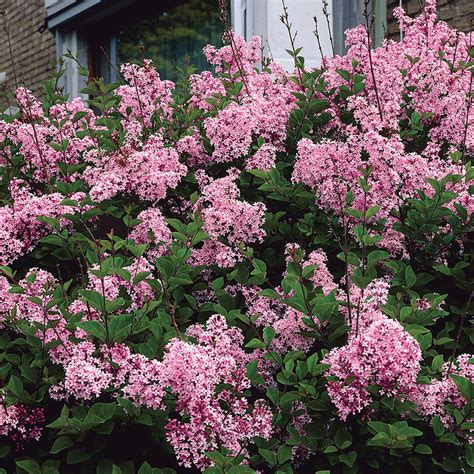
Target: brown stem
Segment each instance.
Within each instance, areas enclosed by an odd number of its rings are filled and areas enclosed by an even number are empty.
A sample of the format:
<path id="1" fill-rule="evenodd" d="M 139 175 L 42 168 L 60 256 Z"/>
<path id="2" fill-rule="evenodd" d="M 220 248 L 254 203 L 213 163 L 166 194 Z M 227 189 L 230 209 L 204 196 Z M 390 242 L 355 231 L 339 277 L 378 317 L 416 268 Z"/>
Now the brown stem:
<path id="1" fill-rule="evenodd" d="M 7 38 L 7 42 L 9 50 L 9 54 L 13 73 L 15 83 L 15 87 L 18 88 L 18 81 L 17 77 L 15 64 L 12 47 L 11 39 L 10 34 L 10 29 L 6 18 L 6 14 L 3 10 L 0 14 L 2 16 L 4 24 L 4 31 Z"/>
<path id="2" fill-rule="evenodd" d="M 373 15 L 369 26 L 369 17 L 368 6 L 369 0 L 364 0 L 364 16 L 366 24 L 367 39 L 368 43 L 367 45 L 370 69 L 374 88 L 379 115 L 381 120 L 383 120 L 383 116 L 381 104 L 374 70 L 372 54 L 371 43 L 371 32 L 375 17 Z"/>
<path id="3" fill-rule="evenodd" d="M 335 56 L 335 51 L 334 44 L 331 27 L 329 18 L 330 16 L 328 8 L 328 2 L 327 0 L 323 0 L 323 13 L 326 19 L 326 23 L 327 23 L 329 37 L 333 56 Z"/>
<path id="4" fill-rule="evenodd" d="M 304 90 L 303 80 L 302 78 L 301 69 L 297 59 L 297 54 L 296 50 L 295 41 L 297 34 L 298 33 L 292 34 L 292 25 L 289 20 L 288 10 L 284 0 L 282 0 L 283 12 L 284 12 L 280 17 L 281 21 L 286 28 L 289 36 L 290 44 L 299 81 L 299 84 L 302 90 Z"/>
<path id="5" fill-rule="evenodd" d="M 315 25 L 315 30 L 313 30 L 313 34 L 315 35 L 317 41 L 318 47 L 321 57 L 321 64 L 324 69 L 326 68 L 325 59 L 321 43 L 321 40 L 319 32 L 317 17 L 315 15 L 313 18 Z"/>

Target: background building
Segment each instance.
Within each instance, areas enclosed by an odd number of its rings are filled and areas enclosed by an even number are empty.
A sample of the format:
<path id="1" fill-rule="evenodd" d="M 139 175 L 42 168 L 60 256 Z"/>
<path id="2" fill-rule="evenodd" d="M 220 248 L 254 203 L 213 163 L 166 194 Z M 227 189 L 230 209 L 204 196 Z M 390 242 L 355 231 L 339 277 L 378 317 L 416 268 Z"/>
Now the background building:
<path id="1" fill-rule="evenodd" d="M 71 50 L 81 64 L 88 67 L 92 74 L 112 81 L 116 76 L 117 66 L 126 61 L 138 61 L 143 54 L 153 59 L 163 78 L 175 78 L 174 62 L 179 63 L 189 54 L 192 62 L 200 69 L 207 68 L 201 49 L 207 43 L 219 44 L 223 29 L 219 19 L 218 0 L 0 0 L 0 35 L 3 46 L 0 50 L 0 81 L 12 87 L 17 83 L 24 83 L 36 92 L 52 70 L 54 60 Z M 229 0 L 233 26 L 237 33 L 248 38 L 258 34 L 264 39 L 265 53 L 290 69 L 293 63 L 285 51 L 289 46 L 288 35 L 280 20 L 282 9 L 281 0 Z M 286 0 L 293 29 L 298 32 L 297 44 L 302 47 L 308 65 L 319 65 L 320 55 L 313 32 L 314 28 L 313 16 L 317 17 L 324 54 L 332 54 L 326 19 L 323 13 L 323 0 Z M 363 21 L 363 0 L 327 0 L 334 45 L 336 53 L 344 53 L 344 30 Z M 413 16 L 420 10 L 420 0 L 377 0 L 374 4 L 377 19 L 374 30 L 374 41 L 379 44 L 385 35 L 396 39 L 400 33 L 392 15 L 393 8 L 401 4 Z M 473 0 L 437 0 L 440 17 L 462 31 L 471 31 Z M 68 60 L 63 85 L 72 97 L 79 95 L 83 82 L 73 61 Z"/>

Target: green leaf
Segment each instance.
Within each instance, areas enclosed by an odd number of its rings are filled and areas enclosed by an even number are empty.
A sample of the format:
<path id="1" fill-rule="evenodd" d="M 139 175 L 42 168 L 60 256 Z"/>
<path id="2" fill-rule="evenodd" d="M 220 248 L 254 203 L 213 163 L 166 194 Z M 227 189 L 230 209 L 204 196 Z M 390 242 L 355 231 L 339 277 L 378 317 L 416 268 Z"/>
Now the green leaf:
<path id="1" fill-rule="evenodd" d="M 87 116 L 88 112 L 86 111 L 78 111 L 80 112 L 76 112 L 72 120 L 73 123 L 75 123 L 77 122 L 86 116 Z"/>
<path id="2" fill-rule="evenodd" d="M 367 259 L 368 265 L 373 265 L 378 262 L 384 260 L 389 256 L 388 252 L 379 250 L 376 250 L 369 253 Z"/>
<path id="3" fill-rule="evenodd" d="M 408 265 L 405 270 L 405 279 L 407 287 L 410 288 L 414 286 L 416 282 L 416 276 L 412 268 Z"/>
<path id="4" fill-rule="evenodd" d="M 209 451 L 205 453 L 208 458 L 217 466 L 222 466 L 225 464 L 226 460 L 225 456 L 221 453 L 218 451 Z"/>
<path id="5" fill-rule="evenodd" d="M 442 354 L 441 354 L 434 357 L 431 365 L 431 369 L 435 372 L 438 372 L 441 368 L 444 362 L 444 359 Z"/>
<path id="6" fill-rule="evenodd" d="M 29 474 L 41 474 L 40 466 L 39 465 L 36 461 L 32 460 L 22 460 L 16 462 L 16 466 L 20 468 L 24 471 Z"/>
<path id="7" fill-rule="evenodd" d="M 50 450 L 51 455 L 52 454 L 56 454 L 72 446 L 74 443 L 69 437 L 63 436 L 58 438 L 54 441 L 54 442 Z"/>
<path id="8" fill-rule="evenodd" d="M 350 468 L 353 466 L 357 457 L 357 453 L 354 451 L 349 452 L 351 453 L 343 453 L 339 455 L 339 460 Z"/>
<path id="9" fill-rule="evenodd" d="M 469 467 L 474 468 L 474 444 L 469 444 L 466 449 L 466 461 L 469 466 Z"/>
<path id="10" fill-rule="evenodd" d="M 432 450 L 428 445 L 424 444 L 417 444 L 415 448 L 415 452 L 427 455 L 432 454 Z"/>
<path id="11" fill-rule="evenodd" d="M 66 459 L 67 463 L 70 464 L 78 464 L 82 462 L 86 461 L 92 457 L 94 453 L 84 451 L 80 449 L 78 449 L 68 452 Z"/>
<path id="12" fill-rule="evenodd" d="M 433 419 L 432 424 L 433 430 L 436 436 L 440 437 L 445 432 L 445 428 L 443 424 L 438 416 L 435 416 Z"/>
<path id="13" fill-rule="evenodd" d="M 469 402 L 474 398 L 474 385 L 471 381 L 464 377 L 460 376 L 456 374 L 450 374 L 449 376 L 455 383 L 462 396 Z"/>
<path id="14" fill-rule="evenodd" d="M 262 290 L 258 293 L 259 295 L 260 296 L 273 299 L 279 299 L 280 297 L 278 293 L 274 290 L 270 289 L 265 289 L 263 290 Z"/>
<path id="15" fill-rule="evenodd" d="M 348 82 L 350 81 L 350 72 L 346 70 L 337 69 L 336 71 L 338 75 L 339 75 Z"/>
<path id="16" fill-rule="evenodd" d="M 153 474 L 153 469 L 149 463 L 145 461 L 141 466 L 138 471 L 138 474 Z"/>
<path id="17" fill-rule="evenodd" d="M 434 265 L 433 268 L 440 273 L 445 274 L 443 275 L 451 276 L 451 270 L 445 265 Z"/>
<path id="18" fill-rule="evenodd" d="M 369 219 L 377 214 L 381 207 L 380 205 L 374 205 L 369 208 L 366 213 L 366 219 Z"/>
<path id="19" fill-rule="evenodd" d="M 123 342 L 130 332 L 131 327 L 133 319 L 133 314 L 123 314 L 109 317 L 109 334 L 112 341 L 117 342 Z"/>
<path id="20" fill-rule="evenodd" d="M 313 375 L 313 370 L 318 361 L 318 355 L 319 354 L 315 353 L 313 354 L 307 358 L 307 367 L 310 374 Z"/>
<path id="21" fill-rule="evenodd" d="M 270 345 L 272 341 L 275 336 L 275 330 L 271 327 L 265 327 L 263 330 L 264 339 L 267 345 Z"/>
<path id="22" fill-rule="evenodd" d="M 380 431 L 382 432 L 379 432 L 372 438 L 367 442 L 367 445 L 372 446 L 386 446 L 391 442 L 391 438 L 387 433 Z"/>
<path id="23" fill-rule="evenodd" d="M 258 450 L 260 455 L 271 465 L 269 466 L 273 466 L 277 464 L 277 458 L 274 452 L 271 451 L 267 449 L 261 448 Z"/>
<path id="24" fill-rule="evenodd" d="M 288 445 L 289 444 L 285 444 L 281 446 L 280 446 L 277 452 L 278 463 L 281 465 L 286 463 L 291 458 L 292 454 L 292 446 Z"/>
<path id="25" fill-rule="evenodd" d="M 91 335 L 97 338 L 102 341 L 106 341 L 106 332 L 104 326 L 98 321 L 91 320 L 89 321 L 85 321 L 77 323 L 76 322 L 76 326 L 82 329 Z"/>
<path id="26" fill-rule="evenodd" d="M 81 290 L 81 295 L 85 301 L 87 303 L 95 309 L 101 312 L 105 312 L 105 299 L 103 295 L 98 292 L 90 290 Z"/>
<path id="27" fill-rule="evenodd" d="M 245 347 L 252 349 L 264 349 L 265 347 L 265 343 L 262 341 L 256 338 L 254 338 L 246 344 Z"/>
<path id="28" fill-rule="evenodd" d="M 21 396 L 23 392 L 23 382 L 17 376 L 13 375 L 11 375 L 8 385 L 8 389 L 17 397 L 21 397 Z"/>
<path id="29" fill-rule="evenodd" d="M 346 449 L 348 447 L 352 444 L 352 437 L 350 433 L 345 429 L 340 429 L 336 434 L 334 441 L 337 447 L 342 450 L 342 449 Z"/>

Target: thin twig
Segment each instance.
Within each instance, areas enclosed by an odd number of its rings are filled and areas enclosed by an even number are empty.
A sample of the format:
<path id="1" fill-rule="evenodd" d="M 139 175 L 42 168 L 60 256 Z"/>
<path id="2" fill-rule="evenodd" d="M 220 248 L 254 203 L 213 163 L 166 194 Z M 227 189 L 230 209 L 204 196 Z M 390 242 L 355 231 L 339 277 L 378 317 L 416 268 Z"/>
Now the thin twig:
<path id="1" fill-rule="evenodd" d="M 335 56 L 335 49 L 334 44 L 331 27 L 329 16 L 330 18 L 330 16 L 328 8 L 328 2 L 327 0 L 323 0 L 323 13 L 326 19 L 328 30 L 330 41 L 333 56 Z"/>
<path id="2" fill-rule="evenodd" d="M 313 33 L 315 36 L 317 41 L 318 47 L 321 57 L 321 64 L 323 68 L 326 68 L 325 59 L 321 43 L 321 40 L 319 32 L 317 17 L 315 15 L 313 18 L 315 26 L 315 30 L 314 28 Z"/>
<path id="3" fill-rule="evenodd" d="M 229 44 L 241 78 L 245 89 L 248 96 L 251 96 L 250 91 L 248 86 L 244 69 L 240 59 L 239 53 L 236 46 L 235 42 L 234 33 L 232 29 L 229 17 L 226 0 L 219 0 L 220 15 L 220 19 L 224 26 L 224 38 Z"/>
<path id="4" fill-rule="evenodd" d="M 375 17 L 373 14 L 369 25 L 369 13 L 368 8 L 369 0 L 364 0 L 364 16 L 366 24 L 367 38 L 368 44 L 367 44 L 370 68 L 376 99 L 379 115 L 381 120 L 383 120 L 383 116 L 381 104 L 377 86 L 373 64 L 371 44 L 371 31 L 374 23 Z"/>
<path id="5" fill-rule="evenodd" d="M 17 77 L 15 64 L 12 47 L 11 39 L 10 34 L 10 30 L 6 17 L 6 11 L 0 12 L 2 16 L 4 24 L 4 31 L 7 38 L 7 42 L 9 50 L 9 54 L 13 73 L 15 83 L 15 87 L 18 88 L 18 81 Z"/>
<path id="6" fill-rule="evenodd" d="M 115 64 L 113 64 L 110 58 L 107 54 L 105 50 L 101 45 L 100 48 L 101 51 L 104 55 L 107 61 L 115 73 L 118 80 L 120 80 L 121 83 L 124 84 L 124 81 L 120 72 L 117 68 Z"/>
<path id="7" fill-rule="evenodd" d="M 289 20 L 288 10 L 284 0 L 281 0 L 283 8 L 283 13 L 280 17 L 281 21 L 286 28 L 289 36 L 290 44 L 291 49 L 295 65 L 297 72 L 300 85 L 301 88 L 304 89 L 303 82 L 300 65 L 297 56 L 297 52 L 295 42 L 297 35 L 297 31 L 292 35 L 292 24 Z"/>

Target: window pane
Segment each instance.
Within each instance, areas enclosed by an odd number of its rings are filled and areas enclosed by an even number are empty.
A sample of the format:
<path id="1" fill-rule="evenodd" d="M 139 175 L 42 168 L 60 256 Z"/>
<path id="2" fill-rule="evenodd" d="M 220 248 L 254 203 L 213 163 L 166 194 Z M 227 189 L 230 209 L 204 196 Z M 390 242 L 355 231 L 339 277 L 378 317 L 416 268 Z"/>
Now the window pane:
<path id="1" fill-rule="evenodd" d="M 139 62 L 143 51 L 144 57 L 152 59 L 162 78 L 176 80 L 176 74 L 174 63 L 182 64 L 187 55 L 190 59 L 190 63 L 194 65 L 200 70 L 206 70 L 208 66 L 201 49 L 208 43 L 218 45 L 222 42 L 223 26 L 219 19 L 218 0 L 159 0 L 156 6 L 148 6 L 142 10 L 146 11 L 146 16 L 124 25 L 116 34 L 116 60 L 118 64 L 126 62 Z"/>
<path id="2" fill-rule="evenodd" d="M 364 0 L 333 0 L 333 11 L 334 45 L 336 54 L 344 54 L 348 51 L 345 45 L 345 36 L 344 32 L 349 28 L 351 28 L 359 24 L 364 23 L 364 19 L 363 15 L 364 11 Z"/>

